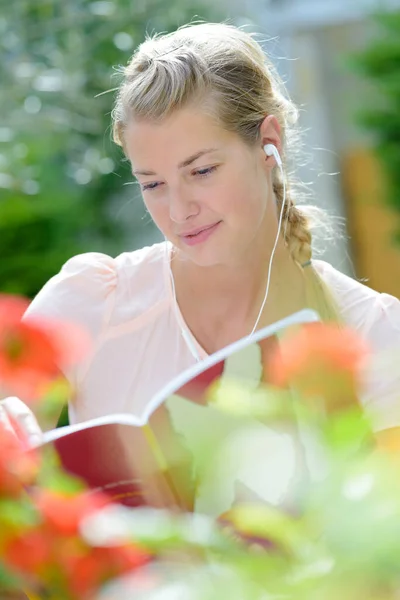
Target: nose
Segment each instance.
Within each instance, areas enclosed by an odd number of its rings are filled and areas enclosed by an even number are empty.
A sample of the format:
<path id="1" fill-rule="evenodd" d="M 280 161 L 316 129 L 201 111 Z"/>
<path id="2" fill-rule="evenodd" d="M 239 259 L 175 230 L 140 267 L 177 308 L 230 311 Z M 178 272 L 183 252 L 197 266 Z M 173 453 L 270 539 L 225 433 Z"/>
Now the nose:
<path id="1" fill-rule="evenodd" d="M 198 203 L 192 198 L 189 191 L 182 186 L 176 187 L 171 191 L 169 207 L 170 217 L 171 221 L 178 223 L 182 223 L 195 216 L 199 213 L 200 208 Z"/>

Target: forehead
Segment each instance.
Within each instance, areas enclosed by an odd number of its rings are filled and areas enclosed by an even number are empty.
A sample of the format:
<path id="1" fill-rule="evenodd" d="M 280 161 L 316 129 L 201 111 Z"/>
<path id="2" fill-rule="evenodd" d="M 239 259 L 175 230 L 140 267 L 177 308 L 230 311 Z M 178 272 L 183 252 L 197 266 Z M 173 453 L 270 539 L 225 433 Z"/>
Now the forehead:
<path id="1" fill-rule="evenodd" d="M 223 149 L 237 141 L 237 136 L 223 128 L 214 118 L 194 108 L 185 108 L 175 112 L 160 122 L 145 120 L 139 120 L 131 119 L 126 128 L 124 137 L 126 152 L 134 168 L 142 168 L 151 167 L 160 155 L 166 160 L 173 159 L 175 163 L 181 161 L 203 148 L 215 147 Z"/>

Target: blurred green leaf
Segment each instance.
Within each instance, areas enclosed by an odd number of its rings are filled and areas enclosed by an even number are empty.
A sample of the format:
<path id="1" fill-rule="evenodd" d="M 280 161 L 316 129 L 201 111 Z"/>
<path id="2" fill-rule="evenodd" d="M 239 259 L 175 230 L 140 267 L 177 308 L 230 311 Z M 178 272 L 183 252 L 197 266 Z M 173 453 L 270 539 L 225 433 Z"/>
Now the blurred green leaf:
<path id="1" fill-rule="evenodd" d="M 7 499 L 7 498 L 0 499 L 0 526 L 3 531 L 9 529 L 17 529 L 21 527 L 27 527 L 36 523 L 37 519 L 37 514 L 32 504 L 28 498 L 21 497 L 23 498 L 16 500 Z"/>
<path id="2" fill-rule="evenodd" d="M 322 432 L 325 438 L 325 443 L 337 461 L 342 454 L 348 459 L 353 455 L 365 450 L 368 447 L 373 448 L 373 434 L 371 424 L 367 418 L 365 412 L 356 406 L 349 409 L 333 414 L 322 424 Z"/>
<path id="3" fill-rule="evenodd" d="M 247 536 L 264 539 L 271 542 L 278 552 L 283 551 L 293 556 L 299 557 L 309 554 L 310 542 L 308 538 L 308 533 L 302 520 L 294 517 L 279 509 L 270 506 L 259 504 L 239 504 L 227 512 L 223 518 L 234 525 L 234 529 Z"/>

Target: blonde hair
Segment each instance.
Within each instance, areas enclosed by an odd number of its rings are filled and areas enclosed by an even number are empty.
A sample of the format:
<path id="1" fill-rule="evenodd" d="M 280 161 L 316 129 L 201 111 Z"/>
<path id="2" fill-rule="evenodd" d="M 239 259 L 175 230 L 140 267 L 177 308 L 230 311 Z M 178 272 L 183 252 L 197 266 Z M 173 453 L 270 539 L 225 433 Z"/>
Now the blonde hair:
<path id="1" fill-rule="evenodd" d="M 299 110 L 288 98 L 282 81 L 260 45 L 250 34 L 235 26 L 221 23 L 201 23 L 183 26 L 173 33 L 149 37 L 138 47 L 127 66 L 123 70 L 123 80 L 119 88 L 112 114 L 114 141 L 124 148 L 124 132 L 130 118 L 161 121 L 177 109 L 192 104 L 202 106 L 202 111 L 213 115 L 222 127 L 237 134 L 247 145 L 254 146 L 260 139 L 260 126 L 267 115 L 273 114 L 279 123 L 281 130 L 282 152 L 286 190 L 286 199 L 282 222 L 282 234 L 291 256 L 298 265 L 304 265 L 310 262 L 312 255 L 312 241 L 310 212 L 294 203 L 294 189 L 297 183 L 287 169 L 287 159 L 300 151 L 300 134 L 297 125 Z M 338 310 L 328 288 L 310 264 L 303 269 L 309 306 L 316 309 L 323 320 L 339 321 Z M 279 215 L 283 199 L 283 180 L 277 168 L 272 180 Z"/>

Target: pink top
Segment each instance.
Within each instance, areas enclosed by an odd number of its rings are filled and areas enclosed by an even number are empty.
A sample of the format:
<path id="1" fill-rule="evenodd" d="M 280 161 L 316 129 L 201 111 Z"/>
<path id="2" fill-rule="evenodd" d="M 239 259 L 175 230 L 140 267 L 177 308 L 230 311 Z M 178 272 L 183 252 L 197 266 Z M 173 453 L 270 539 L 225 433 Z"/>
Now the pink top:
<path id="1" fill-rule="evenodd" d="M 183 338 L 178 321 L 185 327 L 182 316 L 173 309 L 174 302 L 168 266 L 169 245 L 164 242 L 132 252 L 123 253 L 115 258 L 95 252 L 78 255 L 67 261 L 59 273 L 48 281 L 30 305 L 27 315 L 39 314 L 72 320 L 89 328 L 94 340 L 94 349 L 89 359 L 66 375 L 79 391 L 79 401 L 70 408 L 70 419 L 72 423 L 112 413 L 128 412 L 139 415 L 150 400 L 167 382 L 193 364 L 195 360 Z M 400 357 L 400 302 L 393 296 L 378 293 L 338 271 L 324 261 L 313 260 L 313 265 L 330 288 L 337 302 L 344 321 L 360 333 L 380 353 L 394 349 Z M 362 399 L 365 408 L 373 410 L 377 430 L 400 425 L 400 369 L 395 368 L 392 352 L 390 360 L 379 366 L 379 377 L 370 373 Z M 205 357 L 207 353 L 192 339 L 201 356 Z"/>

